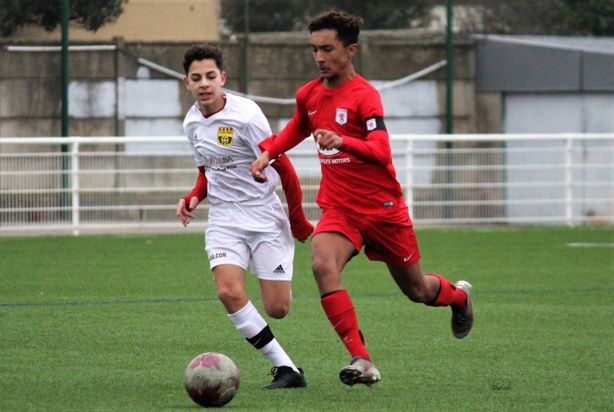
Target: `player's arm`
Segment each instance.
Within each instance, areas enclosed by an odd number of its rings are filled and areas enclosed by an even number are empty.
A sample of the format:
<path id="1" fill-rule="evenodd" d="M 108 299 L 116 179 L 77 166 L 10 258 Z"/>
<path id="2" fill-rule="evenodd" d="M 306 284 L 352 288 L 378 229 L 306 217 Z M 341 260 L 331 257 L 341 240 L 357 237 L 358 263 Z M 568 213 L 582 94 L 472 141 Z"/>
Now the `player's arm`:
<path id="1" fill-rule="evenodd" d="M 384 113 L 380 95 L 375 89 L 367 89 L 360 95 L 356 97 L 358 100 L 358 110 L 367 139 L 344 138 L 342 145 L 338 149 L 351 154 L 364 161 L 370 163 L 386 166 L 392 162 L 392 156 L 389 139 L 389 135 L 384 122 Z"/>
<path id="2" fill-rule="evenodd" d="M 268 152 L 271 158 L 276 158 L 280 155 L 295 147 L 311 134 L 309 130 L 301 127 L 294 118 L 284 127 L 284 129 L 278 134 L 273 134 L 259 144 L 260 150 Z"/>
<path id="3" fill-rule="evenodd" d="M 189 194 L 179 200 L 177 208 L 177 215 L 184 226 L 189 225 L 189 219 L 194 219 L 193 211 L 201 201 L 205 199 L 207 195 L 207 180 L 204 166 L 199 166 L 198 168 L 199 172 L 195 186 Z"/>
<path id="4" fill-rule="evenodd" d="M 386 166 L 392 161 L 392 156 L 389 141 L 389 137 L 387 131 L 383 130 L 373 130 L 367 136 L 366 140 L 359 139 L 354 137 L 340 135 L 333 131 L 322 129 L 317 129 L 314 133 L 314 137 L 320 148 L 326 150 L 337 149 L 349 153 L 366 162 Z"/>
<path id="5" fill-rule="evenodd" d="M 262 183 L 267 181 L 267 177 L 263 172 L 266 167 L 270 164 L 270 160 L 278 157 L 282 154 L 294 147 L 304 140 L 308 135 L 302 134 L 294 125 L 292 120 L 282 131 L 279 135 L 273 134 L 266 139 L 259 143 L 259 147 L 262 151 L 261 155 L 251 164 L 250 171 L 254 179 L 258 182 Z"/>
<path id="6" fill-rule="evenodd" d="M 302 205 L 302 192 L 297 174 L 290 160 L 287 155 L 282 154 L 270 164 L 276 170 L 279 175 L 288 206 L 289 217 L 292 234 L 298 241 L 303 242 L 313 233 L 314 229 L 313 225 L 307 220 Z"/>
<path id="7" fill-rule="evenodd" d="M 297 100 L 297 108 L 292 119 L 290 121 L 279 134 L 273 134 L 259 143 L 259 147 L 262 153 L 251 166 L 250 170 L 254 178 L 258 182 L 265 182 L 267 179 L 263 171 L 269 164 L 271 159 L 274 159 L 297 145 L 311 134 L 306 121 L 306 117 L 298 99 Z"/>
<path id="8" fill-rule="evenodd" d="M 392 155 L 389 140 L 389 135 L 383 123 L 383 119 L 371 118 L 366 121 L 371 121 L 381 123 L 381 128 L 371 130 L 367 130 L 367 135 L 366 140 L 351 138 L 343 138 L 343 142 L 339 149 L 345 152 L 349 153 L 366 162 L 387 166 L 392 160 Z"/>

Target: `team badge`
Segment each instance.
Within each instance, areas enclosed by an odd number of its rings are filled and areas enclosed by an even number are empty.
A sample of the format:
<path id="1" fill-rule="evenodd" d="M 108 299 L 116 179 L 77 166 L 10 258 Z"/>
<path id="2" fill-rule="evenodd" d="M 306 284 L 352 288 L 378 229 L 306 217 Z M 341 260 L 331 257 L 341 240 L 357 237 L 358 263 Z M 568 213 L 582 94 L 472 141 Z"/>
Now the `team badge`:
<path id="1" fill-rule="evenodd" d="M 218 145 L 225 147 L 228 147 L 233 145 L 233 136 L 234 132 L 232 127 L 218 127 L 217 141 Z"/>
<path id="2" fill-rule="evenodd" d="M 341 125 L 343 125 L 347 123 L 347 109 L 339 108 L 337 108 L 336 111 L 336 122 Z"/>
<path id="3" fill-rule="evenodd" d="M 372 118 L 367 120 L 366 125 L 368 131 L 371 131 L 375 129 L 377 125 L 376 119 L 374 118 Z"/>

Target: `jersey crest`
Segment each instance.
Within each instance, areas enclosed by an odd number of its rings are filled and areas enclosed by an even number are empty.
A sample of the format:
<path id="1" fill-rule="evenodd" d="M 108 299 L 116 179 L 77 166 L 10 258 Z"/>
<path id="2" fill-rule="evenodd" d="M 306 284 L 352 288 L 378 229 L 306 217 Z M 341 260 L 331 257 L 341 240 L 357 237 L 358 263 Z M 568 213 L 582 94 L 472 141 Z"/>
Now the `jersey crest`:
<path id="1" fill-rule="evenodd" d="M 347 109 L 341 108 L 337 108 L 336 111 L 336 119 L 335 119 L 338 124 L 343 125 L 347 123 Z"/>
<path id="2" fill-rule="evenodd" d="M 228 147 L 233 145 L 233 137 L 234 131 L 232 127 L 218 127 L 217 139 L 217 143 L 219 146 Z"/>

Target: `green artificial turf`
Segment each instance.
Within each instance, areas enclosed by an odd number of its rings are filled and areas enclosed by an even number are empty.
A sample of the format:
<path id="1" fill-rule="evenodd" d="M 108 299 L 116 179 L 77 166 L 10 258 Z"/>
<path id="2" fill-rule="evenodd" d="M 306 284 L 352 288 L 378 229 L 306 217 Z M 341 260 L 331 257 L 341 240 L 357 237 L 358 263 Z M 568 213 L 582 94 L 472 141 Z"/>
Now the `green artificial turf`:
<path id="1" fill-rule="evenodd" d="M 438 273 L 452 281 L 466 279 L 474 285 L 475 327 L 463 341 L 451 335 L 449 308 L 433 308 L 409 302 L 398 290 L 382 263 L 368 261 L 362 253 L 347 265 L 342 278 L 354 302 L 370 354 L 382 374 L 382 382 L 370 388 L 344 386 L 338 379 L 338 370 L 351 359 L 323 313 L 311 273 L 309 244 L 297 244 L 293 289 L 294 299 L 290 315 L 284 320 L 267 319 L 278 340 L 306 375 L 309 386 L 304 389 L 263 391 L 259 388 L 270 381 L 270 363 L 246 342 L 233 327 L 217 298 L 205 254 L 202 234 L 120 235 L 68 237 L 0 237 L 0 411 L 174 411 L 199 410 L 183 389 L 183 373 L 190 359 L 208 350 L 224 353 L 235 361 L 242 375 L 238 394 L 224 409 L 235 411 L 600 411 L 614 410 L 614 327 L 614 229 L 606 227 L 530 227 L 477 229 L 418 229 L 424 273 Z M 256 279 L 250 275 L 247 288 L 257 307 L 261 308 Z"/>

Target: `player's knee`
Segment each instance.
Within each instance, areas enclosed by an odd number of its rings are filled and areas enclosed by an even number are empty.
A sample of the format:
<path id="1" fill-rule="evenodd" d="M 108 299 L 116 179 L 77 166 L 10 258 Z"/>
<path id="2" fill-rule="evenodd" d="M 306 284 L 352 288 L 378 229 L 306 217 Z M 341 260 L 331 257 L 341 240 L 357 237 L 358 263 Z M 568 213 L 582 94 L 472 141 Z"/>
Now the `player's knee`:
<path id="1" fill-rule="evenodd" d="M 278 303 L 273 305 L 265 305 L 265 313 L 272 318 L 277 319 L 281 319 L 288 315 L 290 309 L 290 305 L 285 303 Z"/>
<path id="2" fill-rule="evenodd" d="M 314 276 L 316 280 L 325 278 L 331 273 L 336 272 L 330 261 L 322 258 L 318 256 L 314 255 L 312 258 L 312 269 Z"/>
<path id="3" fill-rule="evenodd" d="M 243 298 L 243 291 L 231 288 L 222 287 L 218 287 L 217 294 L 220 301 L 227 307 L 233 307 L 237 306 Z"/>
<path id="4" fill-rule="evenodd" d="M 320 273 L 322 273 L 324 269 L 324 263 L 322 259 L 318 259 L 315 255 L 312 259 L 312 269 L 313 273 L 316 278 L 318 277 Z"/>

